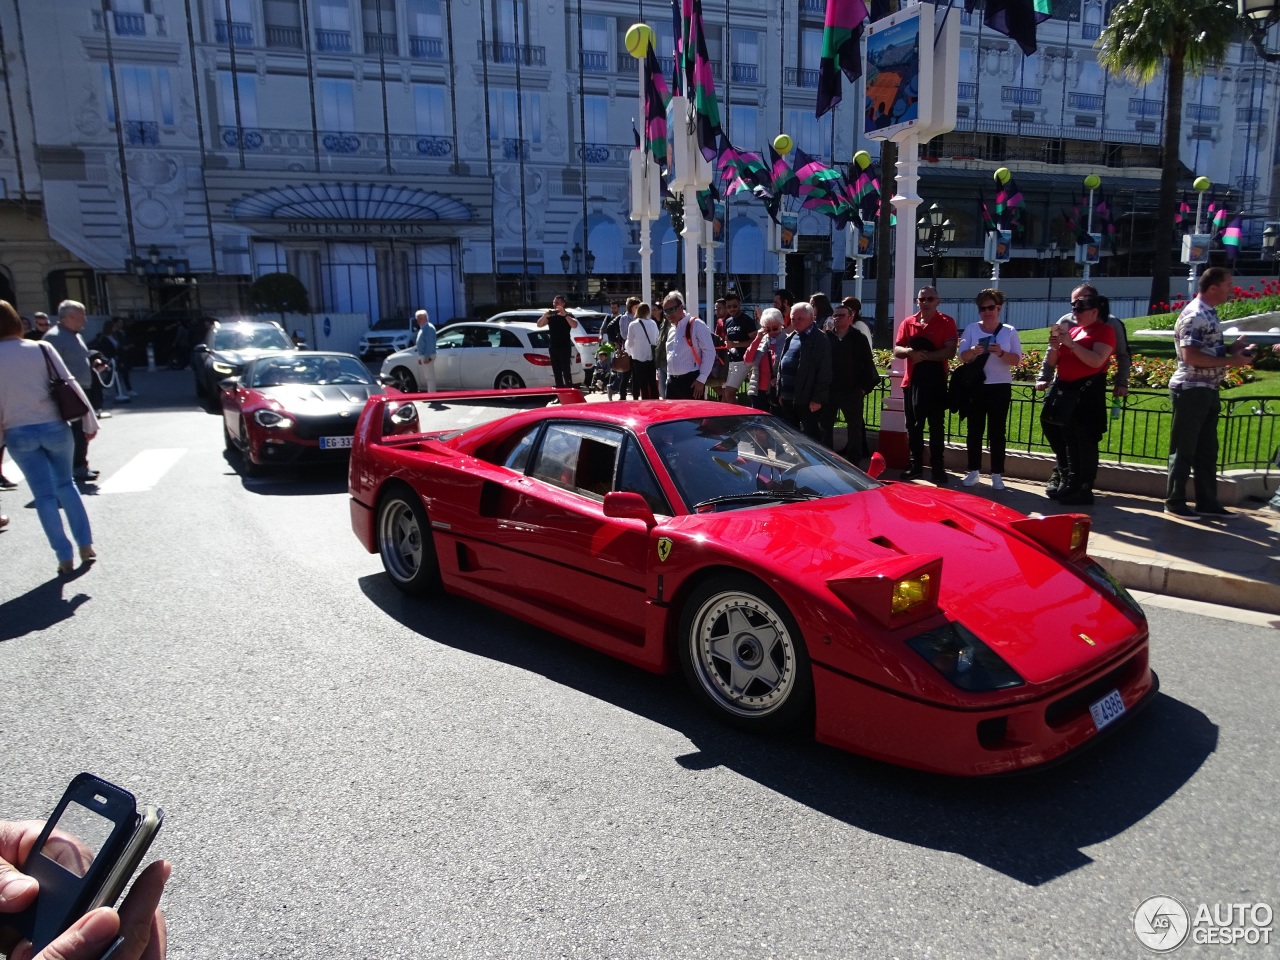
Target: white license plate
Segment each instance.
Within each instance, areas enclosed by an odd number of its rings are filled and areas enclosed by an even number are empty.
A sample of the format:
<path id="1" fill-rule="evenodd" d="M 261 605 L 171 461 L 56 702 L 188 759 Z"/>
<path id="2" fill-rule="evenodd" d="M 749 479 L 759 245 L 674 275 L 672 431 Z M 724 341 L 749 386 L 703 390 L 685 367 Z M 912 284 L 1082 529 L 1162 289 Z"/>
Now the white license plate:
<path id="1" fill-rule="evenodd" d="M 1124 714 L 1126 708 L 1118 690 L 1113 690 L 1103 698 L 1090 706 L 1090 711 L 1097 730 L 1101 730 Z"/>
<path id="2" fill-rule="evenodd" d="M 334 436 L 326 437 L 322 436 L 319 440 L 319 445 L 320 449 L 331 449 L 348 448 L 352 447 L 353 438 L 350 436 Z"/>

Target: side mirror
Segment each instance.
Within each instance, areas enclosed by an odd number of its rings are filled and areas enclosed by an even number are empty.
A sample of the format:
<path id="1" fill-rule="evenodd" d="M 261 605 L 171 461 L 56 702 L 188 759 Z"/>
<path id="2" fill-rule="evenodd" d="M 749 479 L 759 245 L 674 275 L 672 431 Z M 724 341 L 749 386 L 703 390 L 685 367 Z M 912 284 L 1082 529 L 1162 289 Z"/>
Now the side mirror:
<path id="1" fill-rule="evenodd" d="M 207 345 L 203 343 L 199 343 L 194 346 L 193 352 L 198 353 L 206 353 L 210 350 Z"/>
<path id="2" fill-rule="evenodd" d="M 223 390 L 234 390 L 241 385 L 241 377 L 228 377 L 219 381 L 219 387 Z"/>
<path id="3" fill-rule="evenodd" d="M 867 471 L 868 475 L 874 479 L 878 479 L 881 474 L 886 470 L 886 463 L 884 458 L 880 452 L 876 451 L 871 457 Z"/>
<path id="4" fill-rule="evenodd" d="M 652 510 L 645 499 L 640 494 L 632 492 L 610 492 L 605 495 L 603 506 L 605 516 L 614 519 L 626 519 L 639 520 L 645 523 L 646 527 L 651 528 L 656 525 L 656 519 Z"/>

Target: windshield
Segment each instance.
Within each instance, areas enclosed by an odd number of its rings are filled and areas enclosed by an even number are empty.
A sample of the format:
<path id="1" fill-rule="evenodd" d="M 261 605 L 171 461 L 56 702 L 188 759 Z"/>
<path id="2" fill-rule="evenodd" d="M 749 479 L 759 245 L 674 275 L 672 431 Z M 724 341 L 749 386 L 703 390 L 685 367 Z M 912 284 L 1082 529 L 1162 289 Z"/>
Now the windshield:
<path id="1" fill-rule="evenodd" d="M 294 345 L 288 336 L 278 327 L 271 325 L 240 324 L 220 327 L 216 332 L 213 345 L 213 350 L 275 349 L 290 350 L 294 349 Z"/>
<path id="2" fill-rule="evenodd" d="M 334 355 L 310 354 L 305 356 L 300 356 L 260 359 L 254 363 L 251 385 L 255 387 L 268 387 L 292 384 L 325 385 L 330 384 L 371 384 L 372 380 L 363 364 L 351 357 Z"/>
<path id="3" fill-rule="evenodd" d="M 864 473 L 777 418 L 761 413 L 669 422 L 650 427 L 647 434 L 685 503 L 693 512 L 709 512 L 781 502 L 825 498 L 869 489 L 880 485 Z"/>
<path id="4" fill-rule="evenodd" d="M 371 326 L 370 330 L 383 331 L 400 330 L 408 332 L 410 329 L 409 322 L 402 318 L 385 318 L 379 320 Z"/>

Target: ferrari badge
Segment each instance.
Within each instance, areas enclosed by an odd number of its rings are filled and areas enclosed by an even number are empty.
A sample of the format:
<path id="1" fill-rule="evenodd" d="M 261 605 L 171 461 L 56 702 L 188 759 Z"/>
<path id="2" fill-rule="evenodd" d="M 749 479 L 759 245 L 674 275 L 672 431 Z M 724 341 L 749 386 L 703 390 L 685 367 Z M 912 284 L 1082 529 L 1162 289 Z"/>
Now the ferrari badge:
<path id="1" fill-rule="evenodd" d="M 657 546 L 657 554 L 660 562 L 665 562 L 669 557 L 672 550 L 673 544 L 670 538 L 663 537 L 658 539 Z"/>

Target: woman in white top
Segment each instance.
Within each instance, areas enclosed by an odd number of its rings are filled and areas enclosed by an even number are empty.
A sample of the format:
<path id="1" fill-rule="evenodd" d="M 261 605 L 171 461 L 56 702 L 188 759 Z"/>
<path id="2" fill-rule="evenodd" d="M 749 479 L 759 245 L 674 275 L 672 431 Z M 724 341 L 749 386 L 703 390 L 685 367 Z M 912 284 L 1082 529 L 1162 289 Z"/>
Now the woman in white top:
<path id="1" fill-rule="evenodd" d="M 40 341 L 25 340 L 22 322 L 10 304 L 0 299 L 0 438 L 28 482 L 44 532 L 58 559 L 58 574 L 66 575 L 74 570 L 73 544 L 65 532 L 59 506 L 65 514 L 82 561 L 88 563 L 96 558 L 89 520 L 72 474 L 73 436 L 68 423 L 62 419 L 50 391 L 49 362 L 58 376 L 72 384 L 88 410 L 82 420 L 86 440 L 94 438 L 99 427 L 87 397 L 68 371 L 58 351 Z"/>
<path id="2" fill-rule="evenodd" d="M 958 345 L 959 357 L 965 364 L 985 356 L 985 381 L 979 388 L 976 400 L 968 415 L 967 444 L 968 472 L 963 482 L 965 487 L 977 484 L 981 468 L 984 428 L 989 440 L 991 457 L 991 482 L 993 490 L 1004 490 L 1002 476 L 1005 460 L 1007 419 L 1011 402 L 1012 369 L 1021 362 L 1021 341 L 1016 330 L 999 320 L 1005 296 L 998 290 L 989 288 L 981 291 L 975 298 L 979 311 L 980 320 L 966 327 Z"/>
<path id="3" fill-rule="evenodd" d="M 646 302 L 637 306 L 635 315 L 628 326 L 625 343 L 625 350 L 632 359 L 631 374 L 631 383 L 638 390 L 640 399 L 658 399 L 658 389 L 656 375 L 656 350 L 659 339 L 658 326 L 651 317 L 651 308 Z"/>

